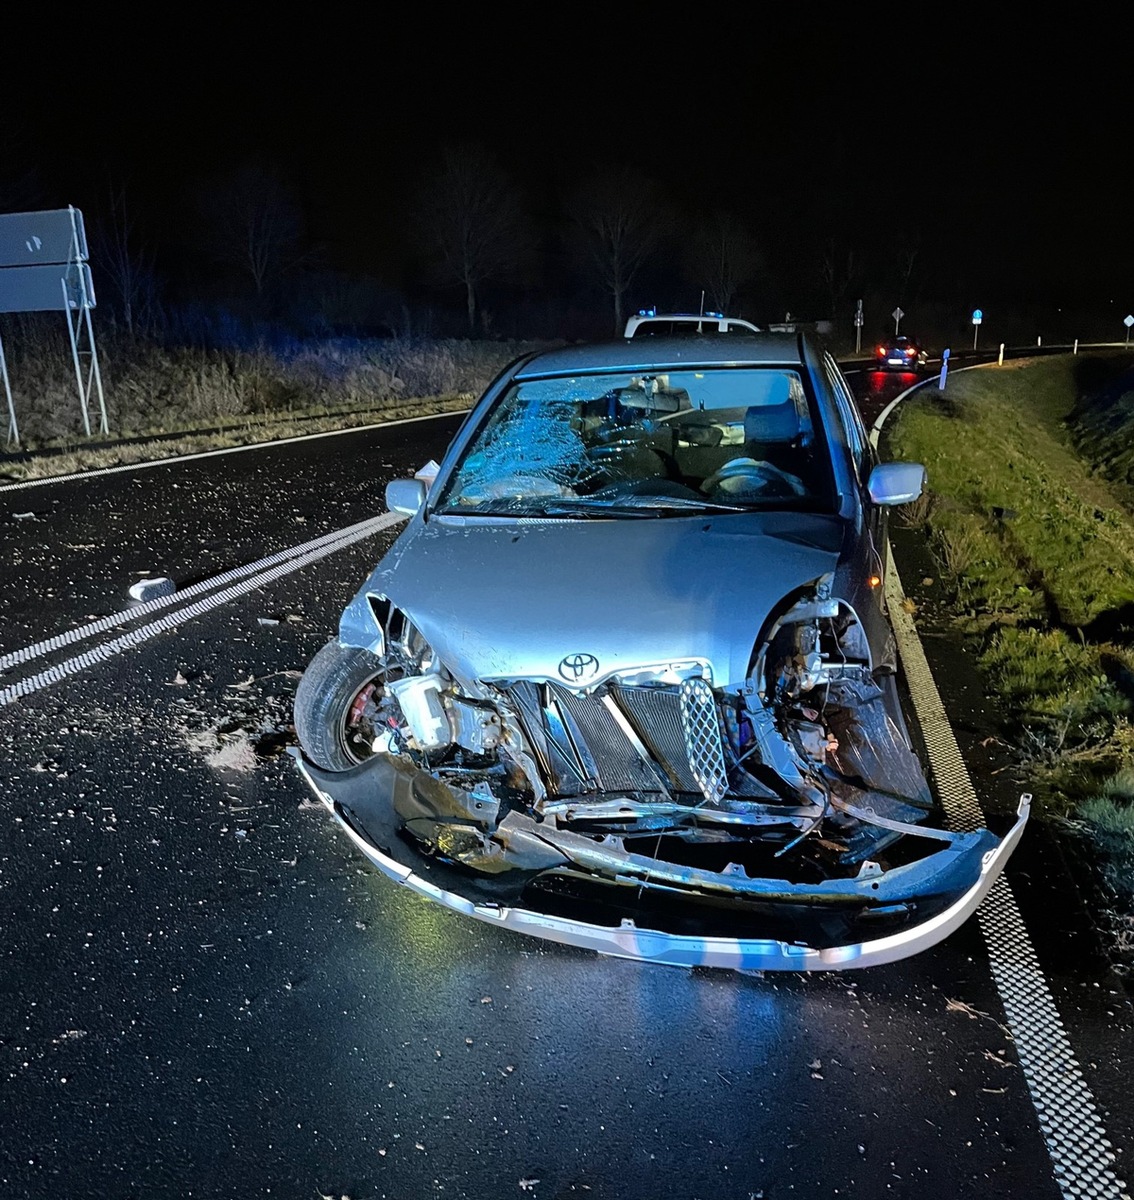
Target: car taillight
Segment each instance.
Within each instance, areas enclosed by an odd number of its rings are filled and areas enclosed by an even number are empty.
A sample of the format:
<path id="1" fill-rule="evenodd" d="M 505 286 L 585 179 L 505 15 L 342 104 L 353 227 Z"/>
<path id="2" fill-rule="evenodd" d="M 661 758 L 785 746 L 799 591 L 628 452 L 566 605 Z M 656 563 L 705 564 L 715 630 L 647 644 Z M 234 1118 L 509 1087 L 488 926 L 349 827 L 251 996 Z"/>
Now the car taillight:
<path id="1" fill-rule="evenodd" d="M 905 354 L 910 357 L 914 356 L 916 354 L 916 350 L 911 347 L 906 347 Z"/>
<path id="2" fill-rule="evenodd" d="M 876 352 L 879 357 L 885 357 L 886 352 L 884 346 L 878 346 Z"/>

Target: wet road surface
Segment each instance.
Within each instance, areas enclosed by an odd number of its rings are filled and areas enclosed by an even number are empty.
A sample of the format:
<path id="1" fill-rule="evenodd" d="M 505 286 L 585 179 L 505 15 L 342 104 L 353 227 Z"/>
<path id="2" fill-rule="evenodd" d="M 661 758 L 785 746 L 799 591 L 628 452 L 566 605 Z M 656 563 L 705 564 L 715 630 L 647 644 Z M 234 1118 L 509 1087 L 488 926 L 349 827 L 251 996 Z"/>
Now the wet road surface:
<path id="1" fill-rule="evenodd" d="M 5 834 L 0 859 L 0 1185 L 9 1197 L 564 1197 L 1057 1196 L 1061 1195 L 975 920 L 932 951 L 890 967 L 803 977 L 688 971 L 606 959 L 472 923 L 390 885 L 365 863 L 303 788 L 283 750 L 296 676 L 334 630 L 341 609 L 397 527 L 346 547 L 0 709 Z M 447 420 L 0 494 L 8 610 L 0 654 L 125 607 L 127 587 L 147 570 L 188 584 L 380 513 L 384 482 L 440 456 L 457 423 Z M 1130 1005 L 1092 948 L 1089 920 L 1067 887 L 1058 844 L 1032 829 L 1008 873 L 1112 1142 L 1130 1146 Z M 959 713 L 958 739 L 982 775 L 981 798 L 992 812 L 1010 811 L 1019 789 L 980 743 L 980 687 L 952 662 L 946 676 Z M 902 382 L 868 377 L 863 409 L 896 393 Z M 930 656 L 948 654 L 942 639 L 927 640 Z"/>

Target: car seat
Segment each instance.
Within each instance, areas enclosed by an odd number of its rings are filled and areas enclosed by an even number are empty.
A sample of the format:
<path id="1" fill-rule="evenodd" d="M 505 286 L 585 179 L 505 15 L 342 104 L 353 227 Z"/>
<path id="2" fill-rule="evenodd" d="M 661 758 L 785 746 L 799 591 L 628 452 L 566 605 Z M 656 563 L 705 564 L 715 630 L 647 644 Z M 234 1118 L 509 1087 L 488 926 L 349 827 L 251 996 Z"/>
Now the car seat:
<path id="1" fill-rule="evenodd" d="M 791 444 L 797 442 L 802 432 L 799 414 L 793 400 L 788 394 L 784 400 L 774 403 L 748 407 L 745 412 L 744 431 L 746 447 L 780 444 Z M 785 392 L 788 383 L 785 379 Z"/>

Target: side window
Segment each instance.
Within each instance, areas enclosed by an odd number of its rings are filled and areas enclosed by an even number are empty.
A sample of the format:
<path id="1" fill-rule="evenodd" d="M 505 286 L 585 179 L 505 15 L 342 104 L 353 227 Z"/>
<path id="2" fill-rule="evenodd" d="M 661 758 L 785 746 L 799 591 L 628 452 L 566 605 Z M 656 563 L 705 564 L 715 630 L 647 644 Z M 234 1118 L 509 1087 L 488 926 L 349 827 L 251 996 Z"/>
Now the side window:
<path id="1" fill-rule="evenodd" d="M 824 365 L 846 433 L 848 444 L 859 480 L 864 484 L 873 464 L 873 450 L 856 403 L 844 378 L 836 363 L 829 355 L 824 355 Z"/>

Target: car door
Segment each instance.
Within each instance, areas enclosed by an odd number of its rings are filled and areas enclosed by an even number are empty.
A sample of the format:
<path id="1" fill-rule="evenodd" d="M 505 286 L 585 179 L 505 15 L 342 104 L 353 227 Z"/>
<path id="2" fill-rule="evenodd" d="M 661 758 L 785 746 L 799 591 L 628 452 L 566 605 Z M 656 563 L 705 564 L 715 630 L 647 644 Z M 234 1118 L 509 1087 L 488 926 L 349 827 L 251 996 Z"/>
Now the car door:
<path id="1" fill-rule="evenodd" d="M 860 522 L 852 569 L 857 583 L 855 602 L 862 605 L 859 615 L 866 626 L 869 639 L 874 650 L 876 663 L 893 655 L 892 636 L 884 614 L 884 580 L 887 509 L 871 500 L 868 485 L 870 474 L 878 460 L 852 392 L 836 362 L 828 352 L 823 355 L 823 367 L 834 398 L 836 408 L 850 454 L 857 497 L 857 518 Z"/>

